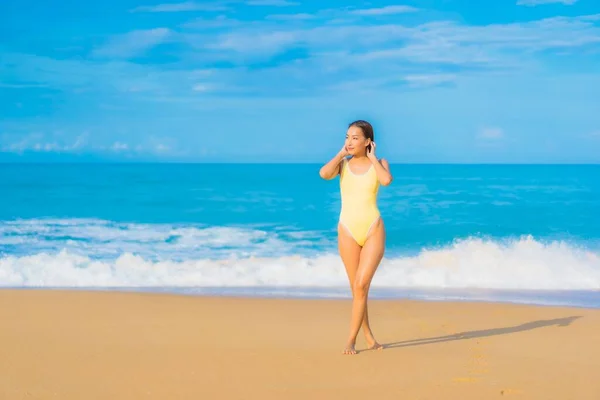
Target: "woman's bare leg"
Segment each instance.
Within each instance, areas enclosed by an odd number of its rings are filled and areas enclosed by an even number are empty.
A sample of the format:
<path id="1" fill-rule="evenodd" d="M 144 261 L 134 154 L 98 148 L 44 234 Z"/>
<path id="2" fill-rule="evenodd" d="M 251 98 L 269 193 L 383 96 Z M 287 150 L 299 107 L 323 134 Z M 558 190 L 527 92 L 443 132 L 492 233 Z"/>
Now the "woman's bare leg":
<path id="1" fill-rule="evenodd" d="M 343 226 L 339 225 L 338 228 L 338 250 L 345 267 L 353 297 L 354 297 L 353 291 L 356 274 L 359 264 L 361 248 Z M 368 320 L 368 312 L 365 312 L 365 317 L 363 318 L 362 327 L 369 346 L 371 346 L 375 341 Z M 353 351 L 351 348 L 349 351 Z"/>
<path id="2" fill-rule="evenodd" d="M 360 259 L 361 252 L 361 248 L 343 226 L 338 226 L 338 250 L 345 267 L 353 297 L 354 297 L 354 283 Z M 370 327 L 368 315 L 368 306 L 365 310 L 364 317 L 361 325 L 368 347 L 372 349 L 382 348 L 377 342 Z M 352 353 L 353 349 L 347 349 Z"/>
<path id="3" fill-rule="evenodd" d="M 357 335 L 367 316 L 367 304 L 368 294 L 373 277 L 383 256 L 385 249 L 385 229 L 381 219 L 373 226 L 373 231 L 362 248 L 360 252 L 359 264 L 354 278 L 352 287 L 353 297 L 351 324 L 350 333 L 344 353 L 349 354 L 355 354 L 356 352 L 354 348 Z M 370 348 L 379 348 L 383 347 L 375 341 L 371 332 L 372 343 L 368 343 Z"/>

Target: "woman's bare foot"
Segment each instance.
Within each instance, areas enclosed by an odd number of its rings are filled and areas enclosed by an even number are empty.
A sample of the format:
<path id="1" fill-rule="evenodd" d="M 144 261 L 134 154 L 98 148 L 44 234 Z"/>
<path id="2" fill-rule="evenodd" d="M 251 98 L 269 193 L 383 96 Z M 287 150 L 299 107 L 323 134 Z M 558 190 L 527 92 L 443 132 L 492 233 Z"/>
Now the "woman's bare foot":
<path id="1" fill-rule="evenodd" d="M 348 343 L 345 348 L 343 352 L 343 354 L 348 354 L 352 355 L 357 354 L 356 350 L 355 349 L 355 344 L 353 343 Z"/>
<path id="2" fill-rule="evenodd" d="M 369 351 L 370 350 L 379 350 L 383 349 L 383 345 L 379 344 L 376 340 L 372 334 L 366 336 L 366 339 Z"/>
<path id="3" fill-rule="evenodd" d="M 380 350 L 384 348 L 385 347 L 377 342 L 376 341 L 373 345 L 369 345 L 368 348 L 370 350 Z"/>

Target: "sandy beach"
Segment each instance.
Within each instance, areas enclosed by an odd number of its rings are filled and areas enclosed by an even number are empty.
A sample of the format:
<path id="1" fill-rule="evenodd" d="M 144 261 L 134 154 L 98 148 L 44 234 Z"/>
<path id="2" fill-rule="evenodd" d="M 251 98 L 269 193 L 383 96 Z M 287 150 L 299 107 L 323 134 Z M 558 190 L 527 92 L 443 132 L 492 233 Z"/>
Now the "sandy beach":
<path id="1" fill-rule="evenodd" d="M 370 301 L 370 315 L 376 338 L 387 347 L 380 351 L 367 351 L 361 334 L 357 347 L 359 354 L 352 356 L 341 354 L 348 329 L 350 302 L 342 300 L 296 300 L 200 297 L 160 294 L 36 290 L 0 290 L 0 399 L 228 399 L 490 399 L 495 398 L 596 400 L 600 398 L 600 310 L 503 304 L 399 301 Z"/>

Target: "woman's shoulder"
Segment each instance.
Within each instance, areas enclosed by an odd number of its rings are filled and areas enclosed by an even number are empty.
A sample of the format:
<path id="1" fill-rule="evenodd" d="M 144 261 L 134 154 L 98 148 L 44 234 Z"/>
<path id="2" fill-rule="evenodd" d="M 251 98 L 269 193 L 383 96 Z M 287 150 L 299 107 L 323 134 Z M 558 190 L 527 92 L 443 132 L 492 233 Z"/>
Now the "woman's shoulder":
<path id="1" fill-rule="evenodd" d="M 341 179 L 342 175 L 343 176 L 346 165 L 348 161 L 348 157 L 343 157 L 341 161 L 338 166 L 338 173 Z"/>

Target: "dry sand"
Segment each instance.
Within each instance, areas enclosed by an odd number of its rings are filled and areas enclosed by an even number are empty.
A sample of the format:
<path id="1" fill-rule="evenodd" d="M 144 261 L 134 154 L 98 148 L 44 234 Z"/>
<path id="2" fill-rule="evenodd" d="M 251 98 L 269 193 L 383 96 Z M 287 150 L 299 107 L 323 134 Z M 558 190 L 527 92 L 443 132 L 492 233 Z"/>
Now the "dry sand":
<path id="1" fill-rule="evenodd" d="M 341 354 L 348 329 L 351 302 L 335 300 L 294 300 L 196 297 L 159 294 L 28 290 L 0 290 L 0 399 L 62 399 L 66 400 L 173 399 L 465 399 L 600 400 L 600 310 L 501 304 L 398 301 L 370 301 L 370 315 L 376 338 L 388 348 L 378 351 L 361 351 L 365 346 L 361 331 L 357 347 L 359 354 L 352 356 Z"/>

